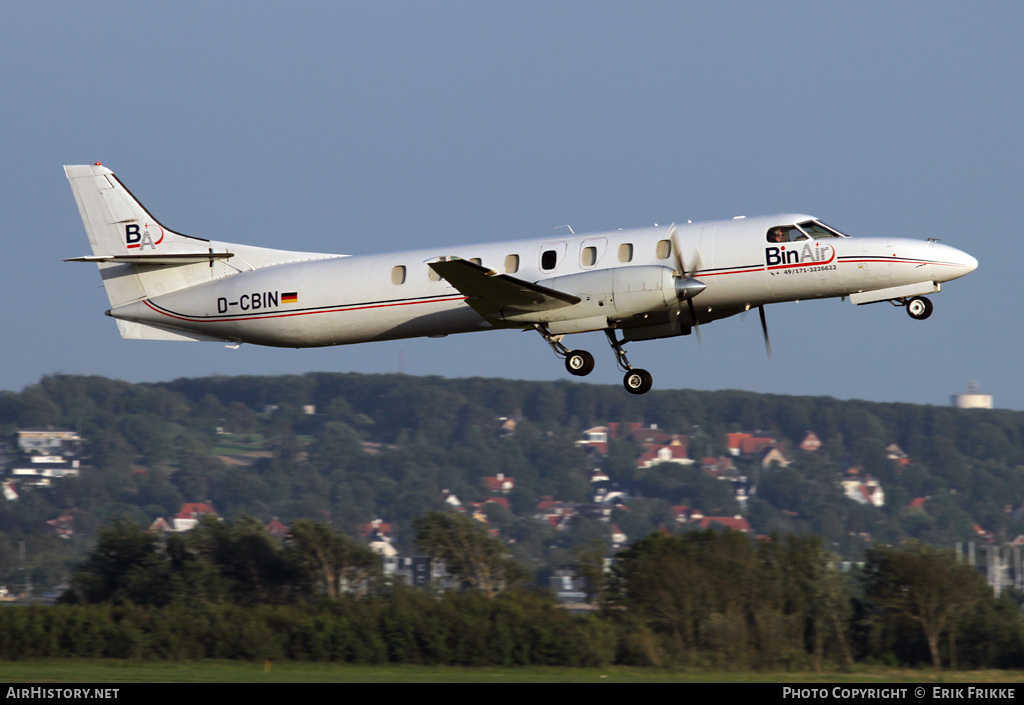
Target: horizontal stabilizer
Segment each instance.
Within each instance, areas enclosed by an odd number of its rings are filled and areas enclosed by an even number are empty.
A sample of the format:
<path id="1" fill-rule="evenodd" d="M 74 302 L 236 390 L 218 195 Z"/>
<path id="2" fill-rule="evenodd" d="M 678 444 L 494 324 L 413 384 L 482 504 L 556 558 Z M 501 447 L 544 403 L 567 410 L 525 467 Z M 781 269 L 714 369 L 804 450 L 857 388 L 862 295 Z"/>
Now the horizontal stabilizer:
<path id="1" fill-rule="evenodd" d="M 178 253 L 156 254 L 118 255 L 94 255 L 65 259 L 66 262 L 117 262 L 144 265 L 175 265 L 205 263 L 232 258 L 235 254 L 228 252 L 207 252 L 205 253 Z"/>
<path id="2" fill-rule="evenodd" d="M 550 310 L 573 305 L 582 301 L 579 297 L 535 284 L 500 273 L 464 259 L 456 258 L 443 259 L 428 263 L 429 267 L 463 294 L 469 297 L 467 303 L 480 314 L 487 317 L 502 317 Z"/>

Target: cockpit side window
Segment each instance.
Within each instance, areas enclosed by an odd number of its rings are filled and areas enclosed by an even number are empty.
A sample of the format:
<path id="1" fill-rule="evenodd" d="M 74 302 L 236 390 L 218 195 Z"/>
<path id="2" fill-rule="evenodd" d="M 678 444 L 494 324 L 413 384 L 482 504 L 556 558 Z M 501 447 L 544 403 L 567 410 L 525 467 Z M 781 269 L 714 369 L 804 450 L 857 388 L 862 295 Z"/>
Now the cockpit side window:
<path id="1" fill-rule="evenodd" d="M 799 228 L 808 234 L 814 239 L 842 237 L 848 237 L 835 229 L 820 222 L 812 221 L 808 221 L 799 224 Z"/>
<path id="2" fill-rule="evenodd" d="M 808 239 L 808 236 L 795 226 L 788 225 L 782 226 L 775 226 L 769 229 L 767 233 L 767 241 L 773 243 L 783 243 L 793 241 Z"/>

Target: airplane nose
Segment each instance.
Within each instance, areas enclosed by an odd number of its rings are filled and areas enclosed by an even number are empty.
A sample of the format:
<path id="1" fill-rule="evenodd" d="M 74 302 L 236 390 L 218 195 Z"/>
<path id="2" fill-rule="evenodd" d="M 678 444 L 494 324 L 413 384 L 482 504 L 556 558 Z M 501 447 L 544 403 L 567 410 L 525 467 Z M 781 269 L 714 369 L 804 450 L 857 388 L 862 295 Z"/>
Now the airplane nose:
<path id="1" fill-rule="evenodd" d="M 935 253 L 936 259 L 935 267 L 937 281 L 947 281 L 964 276 L 974 271 L 978 265 L 978 259 L 964 252 L 948 246 L 939 246 Z"/>

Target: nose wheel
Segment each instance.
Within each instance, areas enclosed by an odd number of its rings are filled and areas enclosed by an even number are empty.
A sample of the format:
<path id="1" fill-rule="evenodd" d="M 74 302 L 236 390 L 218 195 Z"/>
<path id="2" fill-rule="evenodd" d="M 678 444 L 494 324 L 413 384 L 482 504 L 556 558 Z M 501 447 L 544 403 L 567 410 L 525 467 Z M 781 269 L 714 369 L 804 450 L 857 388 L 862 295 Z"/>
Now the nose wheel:
<path id="1" fill-rule="evenodd" d="M 931 314 L 933 310 L 933 304 L 929 299 L 922 297 L 912 297 L 906 304 L 906 309 L 909 316 L 916 320 L 923 320 L 928 318 Z"/>

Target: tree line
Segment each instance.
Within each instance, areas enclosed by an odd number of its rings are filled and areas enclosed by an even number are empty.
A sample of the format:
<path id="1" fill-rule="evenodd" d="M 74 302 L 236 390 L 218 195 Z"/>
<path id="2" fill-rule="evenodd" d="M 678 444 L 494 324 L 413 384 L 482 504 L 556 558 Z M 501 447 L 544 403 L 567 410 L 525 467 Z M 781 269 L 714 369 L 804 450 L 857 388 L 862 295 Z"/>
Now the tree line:
<path id="1" fill-rule="evenodd" d="M 236 658 L 463 665 L 681 666 L 739 670 L 824 670 L 874 664 L 967 668 L 1015 668 L 1024 662 L 1024 624 L 1013 598 L 996 599 L 980 575 L 948 553 L 919 544 L 871 549 L 864 570 L 844 574 L 816 537 L 791 535 L 758 540 L 736 532 L 713 530 L 676 535 L 653 533 L 618 554 L 610 570 L 602 568 L 602 551 L 579 552 L 578 573 L 589 578 L 592 613 L 580 617 L 560 608 L 551 595 L 528 585 L 527 572 L 510 560 L 504 546 L 473 519 L 456 513 L 430 513 L 417 522 L 417 543 L 423 553 L 446 563 L 462 589 L 413 588 L 384 576 L 378 557 L 323 523 L 299 522 L 285 542 L 276 541 L 251 519 L 230 522 L 204 521 L 190 533 L 159 538 L 126 521 L 108 524 L 58 607 L 0 609 L 0 658 L 87 656 L 151 659 Z"/>

